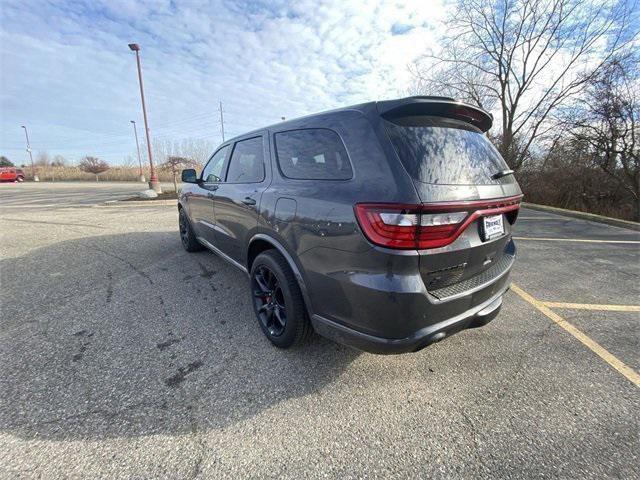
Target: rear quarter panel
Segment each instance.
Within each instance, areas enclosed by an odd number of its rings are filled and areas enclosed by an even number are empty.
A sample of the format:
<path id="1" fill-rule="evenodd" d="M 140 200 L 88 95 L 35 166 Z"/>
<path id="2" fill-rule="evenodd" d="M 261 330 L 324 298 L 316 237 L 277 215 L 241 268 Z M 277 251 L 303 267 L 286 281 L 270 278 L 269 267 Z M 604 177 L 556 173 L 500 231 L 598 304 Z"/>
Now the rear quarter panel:
<path id="1" fill-rule="evenodd" d="M 311 312 L 332 318 L 340 317 L 339 308 L 345 308 L 345 301 L 339 301 L 342 277 L 339 273 L 358 268 L 356 258 L 363 258 L 362 254 L 372 249 L 361 233 L 352 207 L 359 202 L 397 202 L 410 203 L 419 201 L 413 184 L 401 165 L 390 163 L 365 112 L 348 110 L 283 123 L 281 127 L 270 131 L 273 180 L 262 196 L 259 230 L 273 237 L 283 245 L 296 261 L 312 298 Z M 353 169 L 353 177 L 349 180 L 301 180 L 284 178 L 278 166 L 274 136 L 278 132 L 302 128 L 327 128 L 336 132 L 343 141 Z M 391 267 L 386 265 L 381 273 L 388 274 Z"/>

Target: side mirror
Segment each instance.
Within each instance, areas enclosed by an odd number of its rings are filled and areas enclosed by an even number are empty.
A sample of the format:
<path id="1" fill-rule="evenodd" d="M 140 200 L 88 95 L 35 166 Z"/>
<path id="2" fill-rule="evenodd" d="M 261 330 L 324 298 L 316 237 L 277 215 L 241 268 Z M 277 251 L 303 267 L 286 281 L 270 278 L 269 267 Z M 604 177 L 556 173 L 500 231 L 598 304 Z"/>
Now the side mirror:
<path id="1" fill-rule="evenodd" d="M 197 174 L 195 169 L 184 169 L 181 173 L 181 178 L 182 182 L 187 183 L 197 183 Z"/>

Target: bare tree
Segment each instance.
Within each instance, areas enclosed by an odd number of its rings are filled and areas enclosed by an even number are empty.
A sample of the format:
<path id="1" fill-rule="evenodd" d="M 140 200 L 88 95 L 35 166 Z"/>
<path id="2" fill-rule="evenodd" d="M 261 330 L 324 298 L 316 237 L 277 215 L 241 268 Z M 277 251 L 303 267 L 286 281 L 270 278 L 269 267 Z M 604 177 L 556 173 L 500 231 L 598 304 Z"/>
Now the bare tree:
<path id="1" fill-rule="evenodd" d="M 35 165 L 40 166 L 47 167 L 50 163 L 50 158 L 48 152 L 44 151 L 42 151 L 38 153 L 38 154 L 35 161 Z"/>
<path id="2" fill-rule="evenodd" d="M 124 156 L 122 161 L 120 165 L 125 168 L 131 169 L 135 167 L 136 166 L 136 162 L 132 156 L 131 155 L 127 155 L 125 156 Z"/>
<path id="3" fill-rule="evenodd" d="M 518 170 L 529 157 L 532 145 L 546 136 L 554 127 L 550 121 L 550 114 L 579 94 L 616 52 L 629 42 L 629 16 L 635 7 L 627 2 L 597 2 L 590 0 L 458 0 L 455 13 L 447 23 L 447 36 L 443 39 L 441 51 L 429 53 L 416 62 L 411 69 L 416 81 L 414 90 L 431 94 L 444 94 L 468 101 L 490 110 L 499 110 L 500 131 L 493 140 L 510 167 Z"/>
<path id="4" fill-rule="evenodd" d="M 104 161 L 92 156 L 85 156 L 79 163 L 79 168 L 85 172 L 94 174 L 96 177 L 96 181 L 98 181 L 98 175 L 106 171 L 110 168 L 108 164 Z"/>
<path id="5" fill-rule="evenodd" d="M 168 156 L 165 162 L 159 166 L 161 169 L 168 170 L 172 173 L 174 187 L 174 191 L 177 193 L 178 189 L 177 184 L 177 175 L 182 169 L 196 166 L 196 162 L 188 158 L 177 156 Z"/>
<path id="6" fill-rule="evenodd" d="M 64 167 L 66 164 L 66 160 L 64 156 L 60 155 L 55 155 L 52 160 L 51 162 L 51 166 L 58 167 Z"/>
<path id="7" fill-rule="evenodd" d="M 614 179 L 633 196 L 635 204 L 634 220 L 640 221 L 640 70 L 637 53 L 624 58 L 617 58 L 608 63 L 590 83 L 581 102 L 577 103 L 570 116 L 574 137 L 589 146 L 590 156 L 595 164 Z"/>
<path id="8" fill-rule="evenodd" d="M 184 139 L 172 141 L 167 139 L 162 139 L 154 138 L 153 145 L 154 156 L 160 165 L 165 163 L 170 155 L 192 159 L 198 165 L 203 165 L 215 149 L 215 144 L 209 140 L 205 139 L 184 138 Z"/>

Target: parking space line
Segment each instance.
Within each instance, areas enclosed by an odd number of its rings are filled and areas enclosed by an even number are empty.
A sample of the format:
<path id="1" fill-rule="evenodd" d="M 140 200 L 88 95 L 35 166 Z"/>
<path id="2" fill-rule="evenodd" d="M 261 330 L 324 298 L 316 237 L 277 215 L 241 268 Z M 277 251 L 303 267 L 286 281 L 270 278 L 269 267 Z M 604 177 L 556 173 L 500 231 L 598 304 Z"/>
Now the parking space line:
<path id="1" fill-rule="evenodd" d="M 585 334 L 552 310 L 543 302 L 539 301 L 516 285 L 512 284 L 511 289 L 523 299 L 533 306 L 555 323 L 569 333 L 606 362 L 613 368 L 630 381 L 637 387 L 640 388 L 640 375 L 634 370 L 625 364 L 599 344 Z"/>
<path id="2" fill-rule="evenodd" d="M 564 217 L 544 217 L 540 216 L 530 217 L 522 217 L 518 216 L 517 221 L 524 220 L 559 220 L 566 221 L 575 220 L 570 218 Z"/>
<path id="3" fill-rule="evenodd" d="M 570 242 L 595 243 L 629 244 L 640 244 L 640 240 L 611 240 L 589 239 L 562 238 L 533 237 L 515 237 L 514 235 L 513 239 L 521 241 L 547 241 Z"/>
<path id="4" fill-rule="evenodd" d="M 571 309 L 591 310 L 602 311 L 636 312 L 640 312 L 640 306 L 630 305 L 618 305 L 596 304 L 567 303 L 563 302 L 540 302 L 544 305 L 550 308 Z"/>

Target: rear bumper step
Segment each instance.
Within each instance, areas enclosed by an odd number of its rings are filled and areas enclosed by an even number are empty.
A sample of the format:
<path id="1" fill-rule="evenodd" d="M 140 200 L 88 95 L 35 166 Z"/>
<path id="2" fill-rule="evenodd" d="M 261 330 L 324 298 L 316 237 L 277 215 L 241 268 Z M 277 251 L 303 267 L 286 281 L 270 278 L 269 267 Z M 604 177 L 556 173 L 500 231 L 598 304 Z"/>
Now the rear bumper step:
<path id="1" fill-rule="evenodd" d="M 448 300 L 472 293 L 483 288 L 487 285 L 494 282 L 505 274 L 509 272 L 515 260 L 515 256 L 505 253 L 499 261 L 489 268 L 484 271 L 465 280 L 432 290 L 428 290 L 430 294 L 439 300 Z"/>

